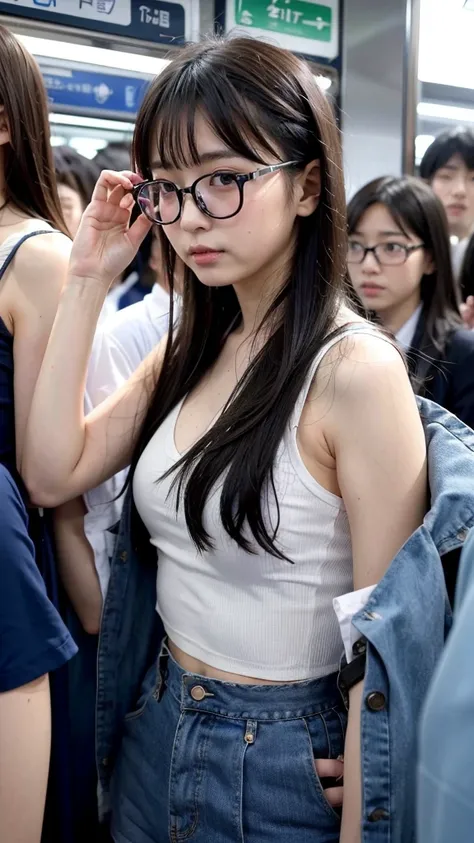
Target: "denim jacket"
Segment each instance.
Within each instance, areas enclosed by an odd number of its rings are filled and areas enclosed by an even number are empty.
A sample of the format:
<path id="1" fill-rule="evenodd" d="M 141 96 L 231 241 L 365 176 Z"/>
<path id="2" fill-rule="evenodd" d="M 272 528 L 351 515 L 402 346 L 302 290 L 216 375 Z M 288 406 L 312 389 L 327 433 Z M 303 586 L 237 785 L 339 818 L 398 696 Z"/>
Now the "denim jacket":
<path id="1" fill-rule="evenodd" d="M 362 843 L 413 843 L 415 830 L 416 734 L 421 706 L 451 622 L 451 614 L 440 557 L 461 546 L 474 522 L 474 432 L 439 406 L 425 399 L 417 399 L 427 441 L 431 505 L 422 525 L 411 536 L 393 560 L 387 572 L 372 593 L 366 606 L 354 618 L 354 623 L 366 642 L 367 658 L 361 719 L 361 756 L 363 780 Z M 134 708 L 146 672 L 156 658 L 160 639 L 165 632 L 156 611 L 156 550 L 147 542 L 139 547 L 131 542 L 133 507 L 129 491 L 124 508 L 111 569 L 111 576 L 103 613 L 98 660 L 97 759 L 99 778 L 99 804 L 101 819 L 106 819 L 110 809 L 109 798 L 110 779 L 120 742 L 124 715 Z"/>

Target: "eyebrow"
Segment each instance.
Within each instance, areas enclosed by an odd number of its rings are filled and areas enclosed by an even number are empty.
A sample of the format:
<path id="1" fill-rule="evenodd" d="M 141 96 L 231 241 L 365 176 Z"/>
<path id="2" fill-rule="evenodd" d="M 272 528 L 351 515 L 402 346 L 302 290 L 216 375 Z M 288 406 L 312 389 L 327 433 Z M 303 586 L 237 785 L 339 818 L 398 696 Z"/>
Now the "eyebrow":
<path id="1" fill-rule="evenodd" d="M 231 159 L 241 157 L 231 150 L 223 148 L 224 149 L 218 149 L 206 152 L 199 156 L 199 164 L 211 163 L 218 160 Z M 159 169 L 163 168 L 163 163 L 159 160 L 155 160 L 151 165 L 151 169 Z"/>
<path id="2" fill-rule="evenodd" d="M 445 169 L 455 171 L 460 169 L 461 165 L 459 164 L 452 164 L 446 163 L 446 164 L 440 167 L 440 169 Z"/>
<path id="3" fill-rule="evenodd" d="M 394 231 L 381 231 L 377 232 L 377 236 L 401 236 L 405 237 L 408 235 L 406 235 L 400 230 L 396 230 Z M 356 230 L 352 233 L 352 235 L 356 235 L 362 237 L 365 235 L 361 232 Z"/>

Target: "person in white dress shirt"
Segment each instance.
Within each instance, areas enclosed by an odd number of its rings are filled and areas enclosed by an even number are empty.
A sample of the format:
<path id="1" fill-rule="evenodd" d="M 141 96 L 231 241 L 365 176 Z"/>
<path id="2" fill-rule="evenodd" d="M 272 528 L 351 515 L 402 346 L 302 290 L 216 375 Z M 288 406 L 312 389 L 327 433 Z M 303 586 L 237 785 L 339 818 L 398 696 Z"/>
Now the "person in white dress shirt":
<path id="1" fill-rule="evenodd" d="M 458 288 L 453 278 L 446 220 L 442 205 L 429 186 L 414 177 L 384 177 L 369 183 L 352 198 L 348 210 L 349 232 L 348 266 L 351 282 L 362 303 L 397 340 L 406 351 L 413 382 L 416 392 L 437 402 L 455 414 L 467 424 L 474 428 L 474 333 L 463 329 Z"/>

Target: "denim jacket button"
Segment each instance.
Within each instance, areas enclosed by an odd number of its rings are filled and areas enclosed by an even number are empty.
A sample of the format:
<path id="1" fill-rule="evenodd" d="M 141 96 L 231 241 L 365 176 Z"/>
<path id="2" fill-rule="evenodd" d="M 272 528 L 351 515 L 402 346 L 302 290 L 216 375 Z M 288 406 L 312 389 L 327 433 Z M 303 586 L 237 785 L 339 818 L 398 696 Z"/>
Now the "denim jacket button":
<path id="1" fill-rule="evenodd" d="M 366 703 L 369 709 L 373 711 L 381 711 L 385 709 L 386 705 L 386 700 L 384 695 L 380 692 L 373 692 L 368 695 L 366 699 Z"/>
<path id="2" fill-rule="evenodd" d="M 108 757 L 104 757 L 103 759 L 102 757 L 101 763 L 103 767 L 107 767 L 109 764 L 109 759 Z"/>
<path id="3" fill-rule="evenodd" d="M 120 559 L 123 563 L 127 562 L 128 556 L 127 551 L 123 551 L 120 555 Z"/>
<path id="4" fill-rule="evenodd" d="M 377 822 L 383 819 L 388 819 L 390 815 L 385 809 L 379 808 L 371 812 L 368 816 L 368 822 Z"/>

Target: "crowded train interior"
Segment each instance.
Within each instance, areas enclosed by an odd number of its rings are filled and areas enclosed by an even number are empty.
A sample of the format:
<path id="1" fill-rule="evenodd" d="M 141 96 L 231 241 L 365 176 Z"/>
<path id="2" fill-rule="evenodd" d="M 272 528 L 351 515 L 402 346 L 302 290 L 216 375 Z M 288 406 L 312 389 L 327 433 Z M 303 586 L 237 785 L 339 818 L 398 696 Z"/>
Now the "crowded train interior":
<path id="1" fill-rule="evenodd" d="M 0 843 L 474 843 L 474 367 L 474 0 L 0 0 Z"/>

